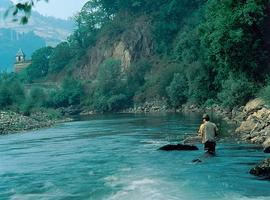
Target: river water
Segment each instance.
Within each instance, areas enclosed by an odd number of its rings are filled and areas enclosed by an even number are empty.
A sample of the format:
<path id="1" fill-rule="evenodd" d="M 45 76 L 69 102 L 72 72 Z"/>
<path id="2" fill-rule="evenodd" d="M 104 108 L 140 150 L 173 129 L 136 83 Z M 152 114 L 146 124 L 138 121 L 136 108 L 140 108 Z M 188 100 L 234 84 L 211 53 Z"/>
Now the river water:
<path id="1" fill-rule="evenodd" d="M 156 150 L 163 145 L 179 141 L 188 135 L 196 132 L 201 119 L 195 115 L 124 115 L 95 116 L 82 121 L 60 124 L 52 128 L 35 131 L 28 133 L 1 136 L 0 145 L 0 199 L 25 200 L 47 199 L 52 200 L 68 199 L 127 200 L 210 200 L 214 199 L 229 200 L 270 200 L 270 182 L 257 179 L 248 173 L 250 168 L 257 162 L 266 157 L 256 145 L 244 144 L 238 144 L 225 135 L 223 140 L 218 143 L 216 157 L 204 159 L 202 163 L 192 163 L 192 159 L 200 157 L 203 153 L 202 144 L 198 145 L 200 151 L 186 152 L 166 152 Z"/>

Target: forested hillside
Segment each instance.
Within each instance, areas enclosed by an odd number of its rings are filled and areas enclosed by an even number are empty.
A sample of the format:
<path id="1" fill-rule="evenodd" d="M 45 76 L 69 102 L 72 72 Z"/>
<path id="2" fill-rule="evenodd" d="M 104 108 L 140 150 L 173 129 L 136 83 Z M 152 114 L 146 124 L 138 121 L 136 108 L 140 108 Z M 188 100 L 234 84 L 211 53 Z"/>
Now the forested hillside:
<path id="1" fill-rule="evenodd" d="M 268 0 L 137 0 L 95 0 L 87 3 L 76 17 L 76 29 L 66 42 L 61 43 L 54 48 L 49 47 L 40 49 L 33 54 L 33 62 L 31 66 L 16 78 L 28 83 L 44 81 L 56 81 L 58 86 L 56 89 L 49 91 L 39 88 L 38 92 L 43 95 L 41 107 L 67 107 L 73 105 L 79 105 L 85 108 L 101 112 L 112 112 L 154 101 L 172 108 L 178 108 L 187 103 L 202 106 L 210 106 L 217 104 L 231 109 L 242 105 L 255 96 L 261 96 L 267 99 L 270 95 L 269 75 L 269 4 Z"/>

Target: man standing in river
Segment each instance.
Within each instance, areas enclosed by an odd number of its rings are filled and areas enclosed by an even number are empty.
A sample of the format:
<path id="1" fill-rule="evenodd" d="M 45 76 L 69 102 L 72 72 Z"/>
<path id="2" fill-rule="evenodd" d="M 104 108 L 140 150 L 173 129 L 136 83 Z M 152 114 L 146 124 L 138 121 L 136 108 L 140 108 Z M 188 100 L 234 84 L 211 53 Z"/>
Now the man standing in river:
<path id="1" fill-rule="evenodd" d="M 211 154 L 215 154 L 215 150 L 216 142 L 215 138 L 217 135 L 218 128 L 217 127 L 213 122 L 210 122 L 210 117 L 206 114 L 204 114 L 202 120 L 203 118 L 203 122 L 201 125 L 199 129 L 198 134 L 202 139 L 202 143 L 204 144 L 204 149 L 207 153 Z"/>

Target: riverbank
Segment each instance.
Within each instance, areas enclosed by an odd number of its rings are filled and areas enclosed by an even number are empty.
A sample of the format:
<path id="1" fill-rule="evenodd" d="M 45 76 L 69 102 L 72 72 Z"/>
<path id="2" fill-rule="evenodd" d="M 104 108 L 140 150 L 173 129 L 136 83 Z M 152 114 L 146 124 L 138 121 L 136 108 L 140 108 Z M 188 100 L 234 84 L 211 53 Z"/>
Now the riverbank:
<path id="1" fill-rule="evenodd" d="M 69 121 L 72 119 L 61 117 L 63 116 L 57 115 L 54 111 L 53 113 L 42 111 L 34 112 L 27 116 L 17 113 L 13 111 L 0 111 L 0 135 L 25 131 L 34 130 L 42 128 L 50 127 L 58 123 L 65 121 Z"/>

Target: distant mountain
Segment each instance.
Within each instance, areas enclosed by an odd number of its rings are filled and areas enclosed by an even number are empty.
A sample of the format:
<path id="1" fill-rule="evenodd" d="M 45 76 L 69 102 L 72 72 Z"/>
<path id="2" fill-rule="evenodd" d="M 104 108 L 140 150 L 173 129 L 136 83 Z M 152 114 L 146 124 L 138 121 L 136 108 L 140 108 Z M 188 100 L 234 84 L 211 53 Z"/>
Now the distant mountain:
<path id="1" fill-rule="evenodd" d="M 15 61 L 15 57 L 17 52 L 20 48 L 24 51 L 26 55 L 26 59 L 30 59 L 30 57 L 34 51 L 42 47 L 46 46 L 45 40 L 38 36 L 34 34 L 34 32 L 23 33 L 19 33 L 13 30 L 9 29 L 0 29 L 0 70 L 3 71 L 9 71 L 7 72 L 13 71 L 13 65 Z"/>
<path id="2" fill-rule="evenodd" d="M 68 36 L 73 32 L 74 24 L 72 20 L 67 20 L 57 19 L 53 17 L 46 17 L 34 11 L 31 14 L 30 20 L 26 25 L 22 25 L 17 22 L 12 21 L 11 17 L 4 18 L 5 12 L 14 4 L 9 0 L 0 0 L 0 70 L 13 71 L 13 65 L 17 51 L 21 48 L 29 59 L 34 51 L 42 47 L 47 46 L 55 46 L 62 41 L 66 40 Z"/>
<path id="3" fill-rule="evenodd" d="M 12 22 L 12 18 L 8 18 L 4 19 L 4 14 L 8 8 L 12 5 L 13 5 L 11 1 L 9 0 L 1 0 L 0 3 L 0 29 L 3 28 L 9 28 L 16 31 L 20 33 L 34 32 L 37 35 L 45 39 L 47 45 L 51 46 L 55 46 L 56 45 L 60 42 L 66 39 L 72 32 L 74 28 L 74 22 L 71 20 L 67 20 L 57 19 L 53 17 L 47 17 L 42 15 L 35 11 L 32 11 L 31 17 L 29 21 L 26 25 L 22 25 L 17 22 Z"/>

